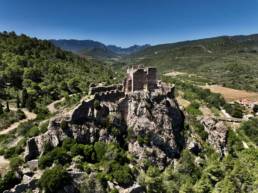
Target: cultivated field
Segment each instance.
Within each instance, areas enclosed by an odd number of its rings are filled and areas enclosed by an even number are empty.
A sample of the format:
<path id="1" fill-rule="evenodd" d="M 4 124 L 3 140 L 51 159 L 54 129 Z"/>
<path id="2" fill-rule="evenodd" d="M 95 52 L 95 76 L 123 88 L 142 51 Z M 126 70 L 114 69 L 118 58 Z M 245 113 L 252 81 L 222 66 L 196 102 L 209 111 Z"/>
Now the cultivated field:
<path id="1" fill-rule="evenodd" d="M 222 94 L 227 101 L 233 101 L 242 99 L 246 99 L 254 102 L 258 102 L 258 93 L 256 92 L 251 92 L 243 90 L 239 90 L 225 87 L 218 85 L 205 85 L 207 86 L 202 86 L 202 88 L 210 89 L 211 92 L 218 93 Z"/>

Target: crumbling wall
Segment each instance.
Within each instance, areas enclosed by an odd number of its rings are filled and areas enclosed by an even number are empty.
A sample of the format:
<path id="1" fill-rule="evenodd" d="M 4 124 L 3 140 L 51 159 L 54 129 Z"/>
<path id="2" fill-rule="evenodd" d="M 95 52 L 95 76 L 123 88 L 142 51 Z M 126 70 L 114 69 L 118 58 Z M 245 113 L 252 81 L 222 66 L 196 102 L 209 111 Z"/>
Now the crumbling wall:
<path id="1" fill-rule="evenodd" d="M 73 111 L 71 115 L 71 122 L 77 124 L 83 123 L 84 122 L 91 118 L 92 118 L 94 110 L 94 100 L 90 100 L 86 101 L 82 101 L 82 103 L 76 107 Z"/>
<path id="2" fill-rule="evenodd" d="M 149 91 L 152 91 L 157 88 L 157 72 L 156 68 L 147 68 L 147 87 Z"/>
<path id="3" fill-rule="evenodd" d="M 98 86 L 90 87 L 90 94 L 93 95 L 97 93 L 106 92 L 114 90 L 117 90 L 122 91 L 123 87 L 123 85 L 121 84 L 115 84 L 117 85 L 102 86 Z"/>
<path id="4" fill-rule="evenodd" d="M 132 91 L 143 90 L 144 90 L 144 86 L 146 85 L 146 74 L 144 70 L 145 69 L 139 69 L 133 72 L 133 78 L 132 82 L 133 86 Z"/>
<path id="5" fill-rule="evenodd" d="M 112 90 L 112 91 L 101 93 L 96 93 L 95 98 L 96 99 L 100 101 L 101 103 L 101 101 L 110 102 L 117 102 L 119 99 L 124 97 L 125 95 L 123 91 L 116 90 Z"/>

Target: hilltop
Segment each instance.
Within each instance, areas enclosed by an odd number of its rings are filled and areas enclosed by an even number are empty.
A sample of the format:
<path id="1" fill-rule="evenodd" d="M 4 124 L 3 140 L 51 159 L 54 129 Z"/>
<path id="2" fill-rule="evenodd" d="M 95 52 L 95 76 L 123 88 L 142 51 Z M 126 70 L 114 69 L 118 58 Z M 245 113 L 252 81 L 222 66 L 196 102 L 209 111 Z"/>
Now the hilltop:
<path id="1" fill-rule="evenodd" d="M 177 70 L 185 72 L 194 73 L 200 75 L 213 81 L 216 83 L 225 85 L 229 87 L 258 91 L 258 80 L 257 76 L 258 70 L 258 34 L 253 35 L 245 36 L 224 36 L 212 38 L 189 41 L 167 44 L 158 45 L 149 47 L 127 57 L 124 61 L 130 61 L 133 63 L 138 63 L 155 66 L 164 72 L 172 70 Z"/>

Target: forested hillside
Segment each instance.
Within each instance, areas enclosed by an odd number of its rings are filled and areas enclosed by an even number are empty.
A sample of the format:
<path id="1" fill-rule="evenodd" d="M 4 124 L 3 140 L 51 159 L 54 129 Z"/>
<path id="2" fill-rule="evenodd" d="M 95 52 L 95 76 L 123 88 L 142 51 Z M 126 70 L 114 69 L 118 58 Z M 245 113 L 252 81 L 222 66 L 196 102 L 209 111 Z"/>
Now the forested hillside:
<path id="1" fill-rule="evenodd" d="M 216 83 L 225 85 L 229 87 L 258 91 L 258 80 L 257 76 L 258 72 L 258 35 L 251 35 L 249 36 L 227 36 L 191 41 L 160 45 L 149 47 L 127 58 L 127 61 L 134 63 L 141 63 L 141 64 L 157 66 L 161 71 L 178 70 L 193 73 L 207 77 Z"/>
<path id="2" fill-rule="evenodd" d="M 102 64 L 93 60 L 87 60 L 68 52 L 66 52 L 56 47 L 47 41 L 39 40 L 35 38 L 31 38 L 25 35 L 16 35 L 14 32 L 10 33 L 4 32 L 0 34 L 0 83 L 1 87 L 0 94 L 0 99 L 8 100 L 14 98 L 20 101 L 25 106 L 30 109 L 34 109 L 41 104 L 46 104 L 53 100 L 57 99 L 64 95 L 86 91 L 90 83 L 95 83 L 105 81 L 109 82 L 112 77 L 111 69 Z"/>

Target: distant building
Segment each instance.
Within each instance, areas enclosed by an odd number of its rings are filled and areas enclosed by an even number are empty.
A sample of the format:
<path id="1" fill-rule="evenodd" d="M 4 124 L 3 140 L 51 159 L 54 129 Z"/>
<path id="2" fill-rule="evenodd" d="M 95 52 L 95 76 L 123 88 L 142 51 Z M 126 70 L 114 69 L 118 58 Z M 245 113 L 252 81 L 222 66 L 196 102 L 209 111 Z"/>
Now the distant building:
<path id="1" fill-rule="evenodd" d="M 158 87 L 157 82 L 158 77 L 157 74 L 157 69 L 152 67 L 145 68 L 138 66 L 137 67 L 133 67 L 127 70 L 127 75 L 125 79 L 123 84 L 125 93 L 130 93 L 136 91 L 144 90 L 153 91 Z"/>

